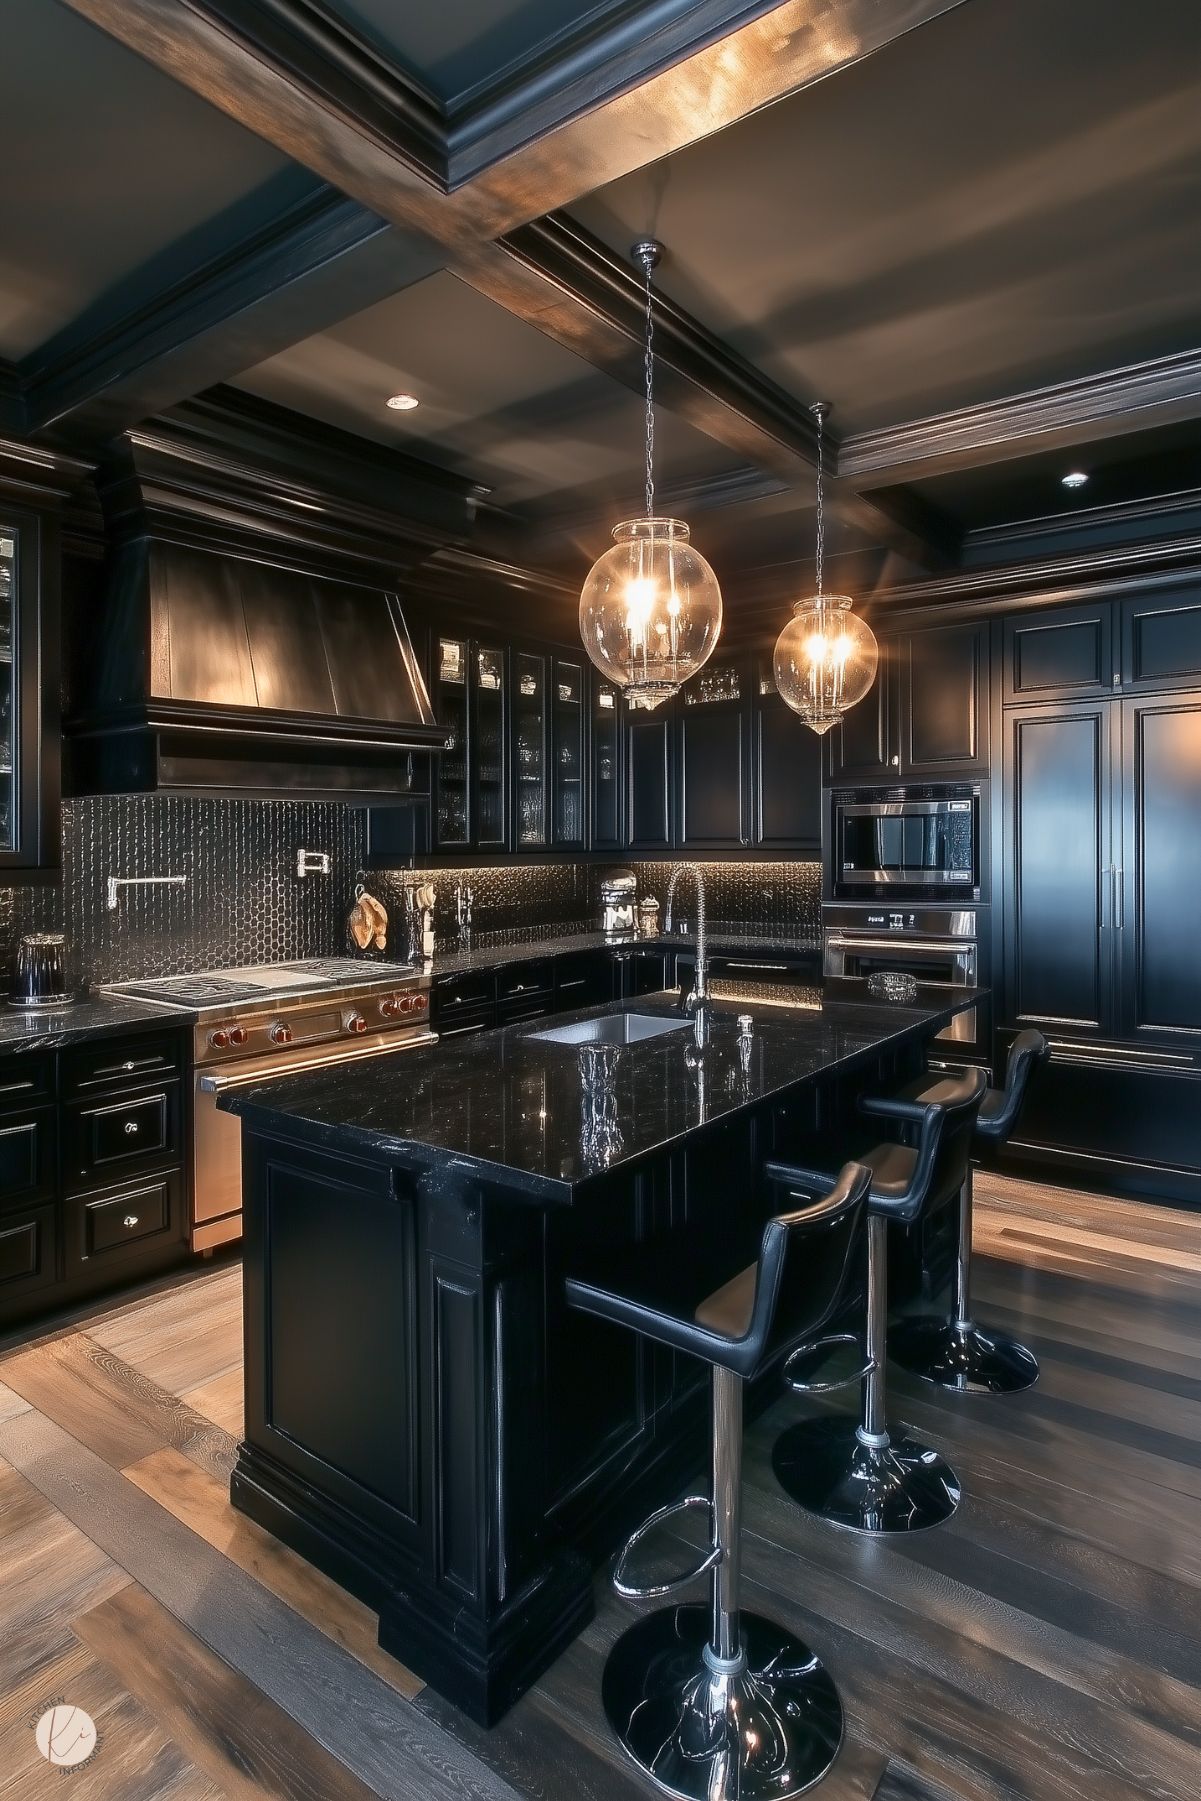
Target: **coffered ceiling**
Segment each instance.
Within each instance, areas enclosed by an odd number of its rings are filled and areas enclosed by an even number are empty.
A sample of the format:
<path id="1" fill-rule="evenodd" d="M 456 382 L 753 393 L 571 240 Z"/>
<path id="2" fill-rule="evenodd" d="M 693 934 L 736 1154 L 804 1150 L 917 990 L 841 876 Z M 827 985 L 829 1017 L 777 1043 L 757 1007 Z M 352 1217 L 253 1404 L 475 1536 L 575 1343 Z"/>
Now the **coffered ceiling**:
<path id="1" fill-rule="evenodd" d="M 1201 398 L 1201 7 L 1183 0 L 822 0 L 449 0 L 423 8 L 354 0 L 10 0 L 3 82 L 16 96 L 0 117 L 34 152 L 28 193 L 0 198 L 0 343 L 29 433 L 83 449 L 218 381 L 440 464 L 488 490 L 514 544 L 569 571 L 640 490 L 640 295 L 627 247 L 648 230 L 665 240 L 657 331 L 661 487 L 736 570 L 788 569 L 808 539 L 815 450 L 809 402 L 831 399 L 831 547 L 890 579 L 978 558 L 995 527 L 1198 489 Z M 1058 477 L 1083 458 L 1094 478 L 1086 491 L 1065 491 Z M 423 402 L 408 415 L 382 406 L 400 388 Z"/>

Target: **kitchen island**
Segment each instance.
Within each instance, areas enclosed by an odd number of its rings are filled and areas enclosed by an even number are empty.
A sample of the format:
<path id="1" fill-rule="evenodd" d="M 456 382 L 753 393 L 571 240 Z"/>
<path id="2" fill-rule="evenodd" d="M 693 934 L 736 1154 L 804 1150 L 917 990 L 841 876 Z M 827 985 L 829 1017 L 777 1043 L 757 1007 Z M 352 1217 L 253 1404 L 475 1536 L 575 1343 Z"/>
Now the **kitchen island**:
<path id="1" fill-rule="evenodd" d="M 921 1066 L 928 1041 L 980 991 L 924 988 L 910 1007 L 872 1001 L 861 983 L 838 982 L 713 1003 L 705 1046 L 667 996 L 514 1026 L 462 1041 L 238 1089 L 220 1103 L 242 1117 L 245 1218 L 246 1430 L 232 1482 L 233 1503 L 379 1611 L 381 1644 L 478 1721 L 493 1723 L 591 1617 L 593 1568 L 646 1511 L 670 1497 L 706 1455 L 706 1367 L 567 1310 L 563 1278 L 596 1258 L 671 1233 L 686 1256 L 704 1259 L 715 1286 L 750 1261 L 774 1198 L 757 1174 L 768 1156 L 819 1154 L 833 1169 L 857 1137 L 856 1096 L 892 1086 Z M 609 1080 L 583 1081 L 580 1041 L 624 1038 Z"/>

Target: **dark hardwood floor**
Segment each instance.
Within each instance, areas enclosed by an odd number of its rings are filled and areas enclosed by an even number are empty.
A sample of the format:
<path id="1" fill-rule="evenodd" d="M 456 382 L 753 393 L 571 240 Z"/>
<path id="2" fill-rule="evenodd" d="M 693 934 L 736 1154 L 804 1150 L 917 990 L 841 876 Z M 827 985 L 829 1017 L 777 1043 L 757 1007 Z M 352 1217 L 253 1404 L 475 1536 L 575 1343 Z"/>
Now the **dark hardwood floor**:
<path id="1" fill-rule="evenodd" d="M 965 1499 L 951 1524 L 906 1542 L 867 1542 L 809 1520 L 787 1502 L 771 1478 L 770 1444 L 799 1406 L 785 1396 L 748 1433 L 745 1560 L 748 1605 L 797 1629 L 830 1665 L 847 1705 L 848 1737 L 820 1801 L 1198 1801 L 1201 1772 L 1201 1224 L 1187 1214 L 985 1178 L 978 1183 L 977 1312 L 1037 1350 L 1043 1377 L 1025 1396 L 959 1401 L 891 1371 L 892 1410 L 953 1459 Z M 632 1614 L 599 1584 L 599 1617 L 493 1733 L 479 1731 L 377 1650 L 372 1615 L 229 1507 L 226 1483 L 241 1418 L 239 1270 L 229 1266 L 116 1309 L 0 1361 L 0 1801 L 70 1795 L 82 1801 L 228 1801 L 538 1797 L 545 1801 L 629 1801 L 653 1793 L 613 1749 L 597 1702 L 603 1657 Z M 34 1725 L 50 1702 L 65 1698 L 94 1716 L 100 1739 L 92 1759 L 73 1773 L 52 1768 L 37 1750 Z"/>

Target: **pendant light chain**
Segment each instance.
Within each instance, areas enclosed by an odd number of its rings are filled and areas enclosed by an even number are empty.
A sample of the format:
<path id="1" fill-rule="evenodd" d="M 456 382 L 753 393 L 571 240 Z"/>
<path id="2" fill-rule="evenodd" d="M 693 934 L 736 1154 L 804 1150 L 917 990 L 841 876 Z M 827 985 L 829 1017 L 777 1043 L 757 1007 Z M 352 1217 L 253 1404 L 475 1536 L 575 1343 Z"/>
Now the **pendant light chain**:
<path id="1" fill-rule="evenodd" d="M 646 463 L 645 496 L 647 518 L 654 516 L 654 482 L 653 467 L 654 445 L 653 368 L 652 263 L 648 257 L 645 268 L 646 318 L 645 352 L 644 361 L 646 406 L 645 411 L 645 455 Z"/>
<path id="2" fill-rule="evenodd" d="M 819 603 L 823 600 L 824 537 L 824 508 L 823 489 L 824 461 L 823 426 L 824 408 L 815 408 L 817 443 L 816 512 L 816 590 Z"/>

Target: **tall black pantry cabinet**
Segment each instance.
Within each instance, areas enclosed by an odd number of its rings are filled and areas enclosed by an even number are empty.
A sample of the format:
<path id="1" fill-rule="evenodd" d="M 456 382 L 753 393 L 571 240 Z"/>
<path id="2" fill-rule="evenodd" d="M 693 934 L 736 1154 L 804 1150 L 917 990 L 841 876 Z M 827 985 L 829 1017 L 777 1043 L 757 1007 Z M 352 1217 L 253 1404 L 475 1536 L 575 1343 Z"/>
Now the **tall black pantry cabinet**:
<path id="1" fill-rule="evenodd" d="M 1003 753 L 1003 1015 L 1011 1031 L 1035 1024 L 1051 1038 L 1054 1058 L 1032 1095 L 1013 1148 L 1018 1156 L 1102 1175 L 1108 1162 L 1124 1186 L 1201 1202 L 1201 590 L 1171 585 L 1119 602 L 1051 611 L 1006 621 Z"/>

